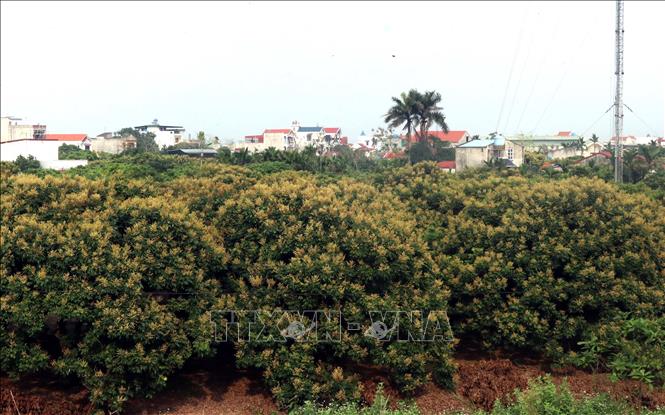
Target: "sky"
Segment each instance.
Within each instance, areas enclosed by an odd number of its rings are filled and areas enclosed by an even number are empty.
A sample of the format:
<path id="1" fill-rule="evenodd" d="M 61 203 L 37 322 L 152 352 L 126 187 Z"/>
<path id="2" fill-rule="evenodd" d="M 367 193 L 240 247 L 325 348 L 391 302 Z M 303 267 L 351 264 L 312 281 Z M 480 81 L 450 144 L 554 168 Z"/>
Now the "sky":
<path id="1" fill-rule="evenodd" d="M 227 141 L 270 128 L 286 128 L 296 119 L 302 125 L 336 126 L 352 139 L 381 125 L 393 97 L 412 88 L 440 91 L 448 128 L 483 135 L 491 132 L 548 134 L 565 131 L 609 137 L 613 122 L 612 111 L 602 115 L 614 102 L 615 1 L 568 2 L 118 2 L 1 2 L 0 108 L 3 116 L 11 115 L 47 125 L 48 132 L 97 134 L 152 122 L 184 126 L 193 138 L 199 130 Z M 665 110 L 664 2 L 625 2 L 625 53 L 624 102 L 635 112 L 625 111 L 624 132 L 635 135 L 663 135 Z"/>

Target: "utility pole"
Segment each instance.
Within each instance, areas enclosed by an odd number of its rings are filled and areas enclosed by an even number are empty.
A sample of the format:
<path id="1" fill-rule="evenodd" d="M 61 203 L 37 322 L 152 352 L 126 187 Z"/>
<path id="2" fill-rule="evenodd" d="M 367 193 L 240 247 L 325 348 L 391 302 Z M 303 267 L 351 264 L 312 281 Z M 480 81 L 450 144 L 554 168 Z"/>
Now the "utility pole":
<path id="1" fill-rule="evenodd" d="M 624 42 L 624 7 L 623 0 L 617 0 L 616 7 L 616 91 L 614 107 L 615 123 L 615 135 L 616 139 L 615 146 L 615 182 L 619 183 L 623 183 L 623 145 L 622 141 L 623 123 L 623 64 Z"/>

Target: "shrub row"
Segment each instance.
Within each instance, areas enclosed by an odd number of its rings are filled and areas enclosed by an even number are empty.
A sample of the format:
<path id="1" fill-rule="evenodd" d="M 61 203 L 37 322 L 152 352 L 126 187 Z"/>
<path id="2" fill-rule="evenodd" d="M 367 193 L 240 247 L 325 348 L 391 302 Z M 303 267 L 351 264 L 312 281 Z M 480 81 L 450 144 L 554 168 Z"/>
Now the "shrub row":
<path id="1" fill-rule="evenodd" d="M 209 177 L 152 182 L 137 180 L 91 180 L 80 177 L 13 175 L 2 177 L 2 223 L 0 328 L 5 334 L 0 341 L 0 361 L 4 370 L 14 376 L 46 371 L 79 380 L 90 390 L 93 403 L 100 409 L 119 410 L 128 398 L 150 395 L 164 386 L 170 376 L 193 357 L 215 354 L 211 321 L 214 310 L 326 310 L 339 312 L 343 328 L 355 321 L 363 324 L 358 332 L 340 331 L 340 341 L 234 342 L 236 356 L 225 356 L 243 367 L 260 368 L 279 403 L 286 407 L 308 399 L 323 401 L 357 399 L 361 393 L 358 372 L 368 365 L 386 368 L 395 384 L 409 394 L 431 379 L 450 386 L 453 369 L 449 361 L 450 342 L 397 342 L 397 335 L 384 342 L 364 335 L 370 310 L 446 310 L 447 293 L 435 264 L 405 206 L 390 194 L 380 193 L 371 185 L 345 180 L 335 183 L 304 174 L 284 173 L 258 180 L 242 168 L 222 168 Z M 398 326 L 400 330 L 422 330 L 417 321 Z M 266 326 L 277 326 L 279 322 L 266 319 Z"/>
<path id="2" fill-rule="evenodd" d="M 411 209 L 426 237 L 430 249 L 451 292 L 449 310 L 455 334 L 470 343 L 478 344 L 488 349 L 500 348 L 541 353 L 556 358 L 579 347 L 578 343 L 599 326 L 632 317 L 656 317 L 665 314 L 665 206 L 650 198 L 639 194 L 627 194 L 598 179 L 571 178 L 554 182 L 516 177 L 476 179 L 472 178 L 460 179 L 439 171 L 430 163 L 403 169 L 376 179 L 377 184 L 396 193 Z"/>
<path id="3" fill-rule="evenodd" d="M 192 357 L 216 354 L 211 321 L 217 321 L 213 310 L 265 310 L 264 325 L 283 330 L 283 312 L 317 310 L 340 313 L 342 328 L 360 321 L 363 330 L 341 330 L 341 341 L 313 342 L 295 337 L 283 342 L 233 341 L 235 356 L 225 356 L 240 367 L 259 368 L 278 402 L 287 408 L 306 400 L 352 400 L 360 396 L 359 374 L 369 367 L 386 369 L 393 383 L 405 393 L 414 393 L 428 380 L 451 386 L 450 342 L 398 342 L 399 331 L 386 342 L 364 336 L 370 310 L 447 310 L 461 344 L 543 353 L 555 359 L 582 347 L 577 343 L 627 317 L 652 318 L 665 313 L 665 207 L 643 195 L 622 193 L 613 185 L 590 179 L 566 179 L 555 182 L 515 177 L 462 178 L 440 172 L 432 163 L 375 174 L 372 183 L 289 171 L 270 174 L 212 163 L 197 170 L 196 177 L 186 177 L 189 167 L 177 164 L 166 169 L 157 181 L 141 179 L 141 169 L 114 166 L 120 174 L 101 173 L 100 180 L 71 175 L 39 177 L 2 172 L 2 206 L 0 312 L 0 364 L 13 375 L 47 371 L 78 379 L 90 389 L 93 402 L 100 408 L 119 409 L 127 398 L 154 393 Z M 400 331 L 423 332 L 422 320 L 400 321 Z"/>

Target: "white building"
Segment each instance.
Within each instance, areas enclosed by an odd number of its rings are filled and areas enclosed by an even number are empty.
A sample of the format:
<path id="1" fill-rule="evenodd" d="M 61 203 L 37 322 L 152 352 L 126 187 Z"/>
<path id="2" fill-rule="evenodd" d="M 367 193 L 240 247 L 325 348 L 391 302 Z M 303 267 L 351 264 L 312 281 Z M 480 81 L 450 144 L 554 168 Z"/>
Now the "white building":
<path id="1" fill-rule="evenodd" d="M 138 131 L 142 133 L 153 133 L 155 136 L 154 140 L 160 149 L 178 144 L 183 141 L 185 129 L 181 126 L 176 126 L 160 125 L 157 119 L 155 119 L 152 124 L 134 127 Z"/>
<path id="2" fill-rule="evenodd" d="M 506 167 L 518 167 L 523 163 L 524 157 L 524 146 L 520 143 L 509 140 L 500 135 L 492 135 L 485 139 L 471 140 L 463 144 L 458 145 L 455 150 L 455 171 L 461 171 L 468 168 L 484 167 L 485 163 L 494 160 L 504 160 Z"/>
<path id="3" fill-rule="evenodd" d="M 29 139 L 38 139 L 42 138 L 46 130 L 46 126 L 41 124 L 29 124 L 23 123 L 19 124 L 20 118 L 7 116 L 0 118 L 0 142 Z"/>
<path id="4" fill-rule="evenodd" d="M 31 156 L 40 161 L 47 160 L 58 160 L 58 148 L 63 144 L 57 140 L 33 139 L 17 139 L 19 140 L 3 141 L 0 145 L 0 161 L 14 161 L 20 156 L 26 157 Z"/>
<path id="5" fill-rule="evenodd" d="M 665 147 L 665 141 L 662 137 L 644 136 L 637 136 L 630 135 L 626 136 L 622 136 L 622 143 L 624 147 L 635 147 L 641 145 L 649 145 L 656 144 L 654 145 Z M 612 136 L 610 140 L 610 145 L 615 146 L 616 144 L 616 136 Z"/>

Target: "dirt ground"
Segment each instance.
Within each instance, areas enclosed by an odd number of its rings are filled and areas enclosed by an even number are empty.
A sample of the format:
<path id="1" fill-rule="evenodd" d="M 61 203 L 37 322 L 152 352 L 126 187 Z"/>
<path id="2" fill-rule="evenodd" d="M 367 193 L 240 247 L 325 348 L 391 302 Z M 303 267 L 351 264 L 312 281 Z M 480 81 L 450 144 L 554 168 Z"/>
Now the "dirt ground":
<path id="1" fill-rule="evenodd" d="M 262 385 L 258 374 L 226 370 L 218 371 L 197 367 L 173 377 L 167 388 L 152 399 L 135 399 L 127 403 L 124 414 L 135 415 L 178 415 L 265 414 L 280 413 L 271 398 L 268 390 Z M 525 388 L 529 379 L 545 374 L 536 363 L 525 363 L 517 364 L 507 359 L 477 359 L 461 358 L 456 360 L 459 370 L 456 376 L 456 391 L 447 391 L 429 383 L 414 400 L 424 414 L 437 414 L 453 410 L 470 411 L 476 408 L 490 409 L 496 399 L 510 401 L 514 388 Z M 29 380 L 15 383 L 3 377 L 1 383 L 0 406 L 2 415 L 77 415 L 90 413 L 86 390 L 80 387 L 64 387 L 55 381 Z M 665 406 L 665 390 L 650 390 L 632 381 L 611 382 L 606 374 L 592 374 L 573 369 L 554 372 L 552 376 L 557 383 L 566 379 L 572 391 L 579 396 L 603 393 L 652 408 Z M 371 402 L 377 383 L 384 382 L 386 394 L 394 400 L 401 399 L 380 373 L 369 373 L 363 381 L 365 399 Z"/>

